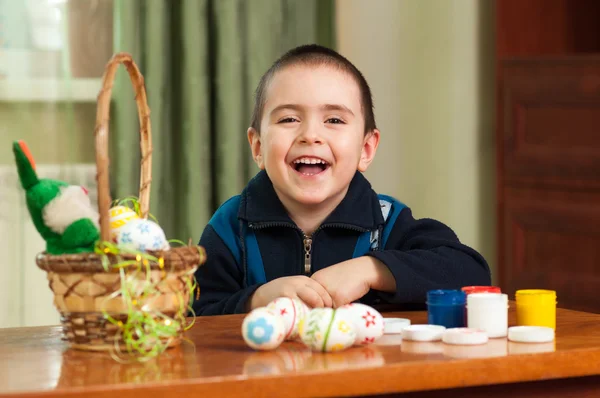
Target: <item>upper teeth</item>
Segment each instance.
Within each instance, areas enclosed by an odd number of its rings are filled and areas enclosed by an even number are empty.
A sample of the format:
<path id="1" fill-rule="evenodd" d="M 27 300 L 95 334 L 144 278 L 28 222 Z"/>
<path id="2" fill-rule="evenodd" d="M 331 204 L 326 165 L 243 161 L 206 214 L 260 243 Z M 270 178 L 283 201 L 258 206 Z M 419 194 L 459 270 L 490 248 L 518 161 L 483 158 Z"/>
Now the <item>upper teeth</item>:
<path id="1" fill-rule="evenodd" d="M 298 164 L 298 163 L 309 164 L 326 164 L 326 162 L 320 159 L 304 157 L 305 158 L 300 158 L 295 160 L 293 163 Z"/>

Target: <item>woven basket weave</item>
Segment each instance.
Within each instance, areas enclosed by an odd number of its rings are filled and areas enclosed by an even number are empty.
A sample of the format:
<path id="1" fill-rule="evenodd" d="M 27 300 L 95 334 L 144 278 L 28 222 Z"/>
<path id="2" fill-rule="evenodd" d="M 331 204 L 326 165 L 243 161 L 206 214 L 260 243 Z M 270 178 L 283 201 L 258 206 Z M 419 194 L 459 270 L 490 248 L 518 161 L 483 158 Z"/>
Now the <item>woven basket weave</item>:
<path id="1" fill-rule="evenodd" d="M 102 256 L 92 253 L 56 255 L 41 253 L 36 258 L 37 265 L 47 272 L 50 287 L 54 294 L 54 303 L 60 313 L 64 339 L 74 348 L 86 350 L 101 351 L 113 349 L 117 345 L 124 347 L 118 327 L 104 318 L 104 310 L 116 321 L 127 322 L 127 303 L 117 294 L 121 287 L 121 279 L 118 271 L 110 267 L 106 270 L 102 262 Z M 122 64 L 128 71 L 135 93 L 140 125 L 141 171 L 139 197 L 141 218 L 148 218 L 151 180 L 151 156 L 152 150 L 150 116 L 143 77 L 130 55 L 125 53 L 117 53 L 107 64 L 103 78 L 102 88 L 98 96 L 95 136 L 98 195 L 98 205 L 100 217 L 100 233 L 102 241 L 110 241 L 109 211 L 111 204 L 109 185 L 108 129 L 110 101 L 112 86 L 118 66 Z M 205 251 L 195 246 L 184 246 L 162 251 L 148 252 L 157 258 L 162 258 L 164 263 L 150 262 L 150 277 L 160 293 L 150 302 L 145 303 L 148 310 L 156 310 L 167 316 L 177 318 L 184 317 L 190 297 L 187 283 L 195 271 L 205 260 Z M 112 264 L 127 260 L 136 260 L 136 255 L 126 254 L 118 256 L 108 254 L 108 260 Z M 133 265 L 126 269 L 126 274 L 143 280 L 147 277 L 146 272 L 140 272 L 137 266 Z M 178 337 L 169 340 L 169 347 L 179 344 L 183 330 L 179 330 Z"/>

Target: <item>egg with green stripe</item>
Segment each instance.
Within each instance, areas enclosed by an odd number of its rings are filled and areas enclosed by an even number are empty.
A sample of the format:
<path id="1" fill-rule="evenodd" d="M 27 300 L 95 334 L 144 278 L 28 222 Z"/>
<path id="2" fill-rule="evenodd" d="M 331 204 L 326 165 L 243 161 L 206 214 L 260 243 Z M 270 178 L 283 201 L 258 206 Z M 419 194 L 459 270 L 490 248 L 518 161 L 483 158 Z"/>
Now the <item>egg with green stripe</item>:
<path id="1" fill-rule="evenodd" d="M 340 351 L 345 349 L 353 345 L 356 337 L 356 331 L 351 312 L 346 309 L 316 308 L 311 310 L 301 321 L 299 328 L 300 338 L 305 345 L 315 351 L 329 352 Z"/>

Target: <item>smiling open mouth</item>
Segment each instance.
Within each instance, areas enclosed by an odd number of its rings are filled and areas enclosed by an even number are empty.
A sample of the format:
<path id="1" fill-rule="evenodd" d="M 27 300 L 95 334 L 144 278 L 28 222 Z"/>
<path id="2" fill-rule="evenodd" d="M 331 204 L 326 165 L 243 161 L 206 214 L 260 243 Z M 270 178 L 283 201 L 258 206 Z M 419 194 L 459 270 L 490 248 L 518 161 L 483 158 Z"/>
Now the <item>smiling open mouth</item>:
<path id="1" fill-rule="evenodd" d="M 329 166 L 328 162 L 318 158 L 306 157 L 295 159 L 291 164 L 291 167 L 298 172 L 302 174 L 307 176 L 316 175 L 326 170 Z"/>

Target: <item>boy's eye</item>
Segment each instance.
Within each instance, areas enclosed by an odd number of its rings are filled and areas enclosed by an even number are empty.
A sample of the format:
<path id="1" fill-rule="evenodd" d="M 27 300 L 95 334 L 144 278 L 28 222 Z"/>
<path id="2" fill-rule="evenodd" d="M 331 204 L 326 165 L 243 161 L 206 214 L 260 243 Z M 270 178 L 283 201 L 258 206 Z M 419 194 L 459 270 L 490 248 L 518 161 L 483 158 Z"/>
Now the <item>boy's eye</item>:
<path id="1" fill-rule="evenodd" d="M 342 120 L 338 118 L 330 118 L 325 122 L 332 124 L 343 124 L 346 123 Z"/>
<path id="2" fill-rule="evenodd" d="M 282 119 L 277 123 L 292 123 L 298 121 L 296 118 L 292 117 L 288 117 L 283 119 Z"/>

